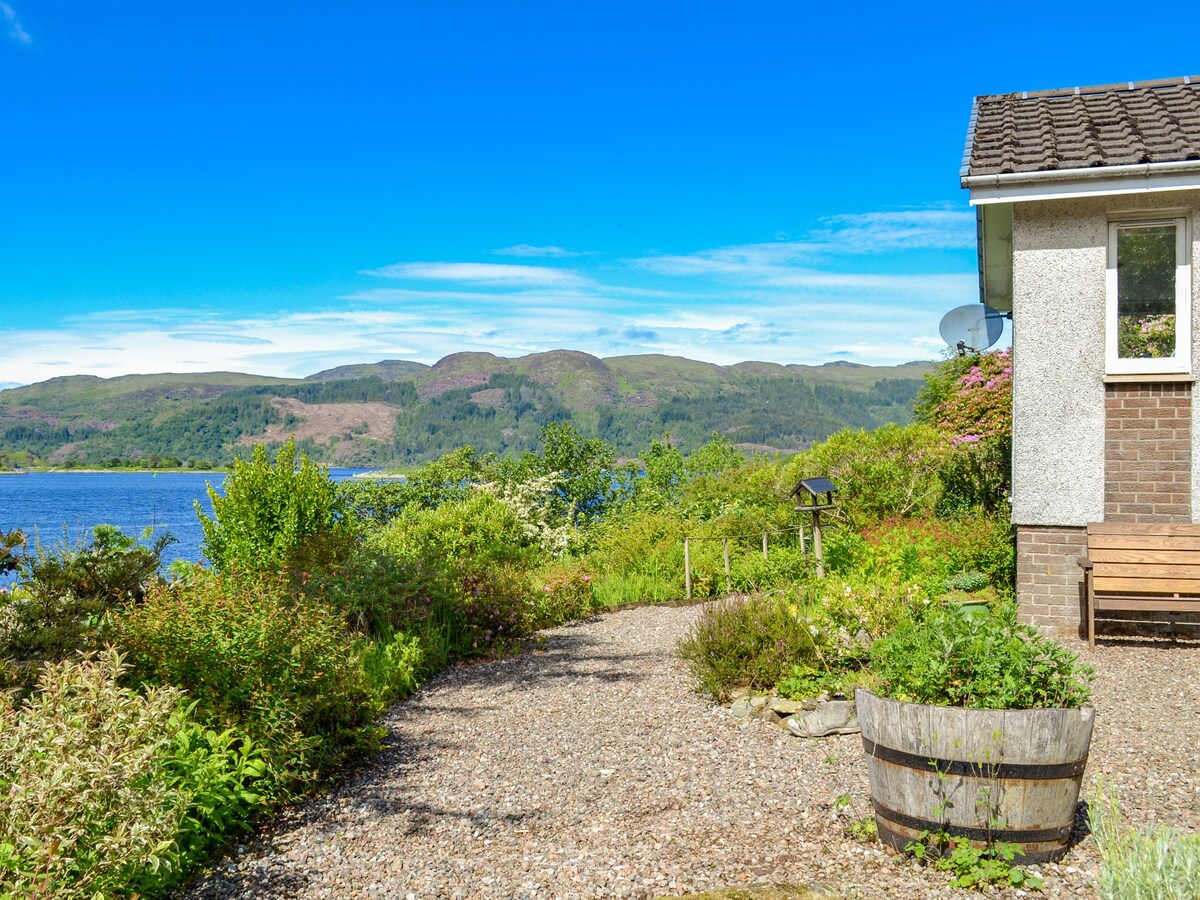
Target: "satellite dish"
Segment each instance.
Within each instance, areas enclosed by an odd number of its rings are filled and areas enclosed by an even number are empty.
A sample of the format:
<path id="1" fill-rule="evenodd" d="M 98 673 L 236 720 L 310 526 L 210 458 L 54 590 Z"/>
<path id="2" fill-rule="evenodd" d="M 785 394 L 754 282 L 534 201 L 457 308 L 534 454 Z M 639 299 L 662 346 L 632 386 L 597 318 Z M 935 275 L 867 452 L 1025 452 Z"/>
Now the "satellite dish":
<path id="1" fill-rule="evenodd" d="M 984 304 L 974 303 L 952 309 L 942 319 L 939 325 L 940 335 L 951 348 L 963 353 L 969 350 L 979 352 L 987 349 L 997 342 L 1002 334 L 1004 315 Z"/>

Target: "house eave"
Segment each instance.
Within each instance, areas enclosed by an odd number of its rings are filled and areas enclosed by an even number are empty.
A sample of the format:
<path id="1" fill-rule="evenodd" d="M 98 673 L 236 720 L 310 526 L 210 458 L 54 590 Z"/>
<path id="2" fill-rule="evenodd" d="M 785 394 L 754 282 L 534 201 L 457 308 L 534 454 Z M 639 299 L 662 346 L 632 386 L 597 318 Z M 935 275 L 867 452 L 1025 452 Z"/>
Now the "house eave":
<path id="1" fill-rule="evenodd" d="M 1169 162 L 1015 173 L 1003 173 L 961 177 L 962 186 L 970 190 L 970 206 L 978 205 L 1193 189 L 1200 189 L 1200 159 Z"/>

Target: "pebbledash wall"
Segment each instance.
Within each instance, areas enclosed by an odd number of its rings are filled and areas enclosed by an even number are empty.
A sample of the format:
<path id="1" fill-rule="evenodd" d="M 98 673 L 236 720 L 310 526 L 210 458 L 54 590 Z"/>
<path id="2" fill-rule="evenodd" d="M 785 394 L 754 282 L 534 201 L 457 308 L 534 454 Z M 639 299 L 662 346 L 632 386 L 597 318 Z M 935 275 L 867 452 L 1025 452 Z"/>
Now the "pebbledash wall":
<path id="1" fill-rule="evenodd" d="M 1200 522 L 1200 453 L 1192 452 L 1200 435 L 1200 394 L 1190 381 L 1166 376 L 1106 377 L 1105 369 L 1105 327 L 1108 224 L 1116 218 L 1146 214 L 1184 215 L 1188 219 L 1192 270 L 1192 379 L 1200 375 L 1200 193 L 1192 190 L 1015 203 L 1013 207 L 1013 346 L 1014 352 L 1013 519 L 1017 532 L 1018 574 L 1017 594 L 1023 619 L 1046 630 L 1078 635 L 1083 618 L 1082 572 L 1076 560 L 1086 554 L 1086 524 L 1094 521 Z"/>

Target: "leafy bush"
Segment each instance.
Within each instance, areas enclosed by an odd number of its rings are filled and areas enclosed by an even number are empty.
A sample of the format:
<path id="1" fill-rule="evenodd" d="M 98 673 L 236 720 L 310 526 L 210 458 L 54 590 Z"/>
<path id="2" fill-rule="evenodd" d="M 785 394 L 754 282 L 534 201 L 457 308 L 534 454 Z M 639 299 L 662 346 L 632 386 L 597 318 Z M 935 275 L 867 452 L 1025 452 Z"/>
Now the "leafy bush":
<path id="1" fill-rule="evenodd" d="M 706 607 L 695 624 L 679 642 L 676 652 L 685 662 L 698 689 L 720 701 L 728 700 L 731 690 L 740 686 L 762 691 L 772 688 L 798 664 L 816 665 L 820 654 L 810 625 L 797 615 L 795 609 L 782 599 L 761 595 L 719 601 Z"/>
<path id="2" fill-rule="evenodd" d="M 402 633 L 393 633 L 366 640 L 360 648 L 360 658 L 364 673 L 373 693 L 381 703 L 389 703 L 408 696 L 417 688 L 419 674 L 425 663 L 426 656 L 419 637 Z"/>
<path id="3" fill-rule="evenodd" d="M 589 615 L 595 604 L 592 589 L 593 577 L 587 570 L 577 564 L 558 566 L 540 573 L 541 587 L 530 591 L 530 625 L 535 628 L 554 626 Z"/>
<path id="4" fill-rule="evenodd" d="M 875 581 L 895 580 L 918 585 L 932 598 L 943 590 L 945 581 L 964 571 L 978 571 L 1003 592 L 1011 594 L 1015 581 L 1015 544 L 1011 524 L 994 517 L 975 515 L 950 520 L 888 519 L 858 531 L 841 528 L 829 530 L 825 537 L 826 570 L 840 574 L 867 573 Z"/>
<path id="5" fill-rule="evenodd" d="M 17 528 L 6 532 L 0 532 L 0 575 L 18 569 L 21 559 L 21 553 L 27 545 L 27 540 L 23 532 Z"/>
<path id="6" fill-rule="evenodd" d="M 1101 857 L 1100 871 L 1095 887 L 1101 900 L 1190 900 L 1200 895 L 1200 835 L 1175 832 L 1169 828 L 1154 824 L 1136 829 L 1123 822 L 1115 793 L 1098 791 L 1089 802 L 1089 825 Z"/>
<path id="7" fill-rule="evenodd" d="M 164 767 L 177 726 L 174 716 L 181 696 L 172 688 L 152 688 L 144 694 L 117 685 L 124 668 L 120 656 L 111 649 L 99 653 L 45 667 L 26 706 L 16 709 L 7 698 L 0 699 L 0 889 L 5 896 L 26 895 L 88 898 L 110 892 L 122 894 L 140 873 L 171 865 L 174 841 L 187 799 L 171 782 Z"/>
<path id="8" fill-rule="evenodd" d="M 903 623 L 871 646 L 871 666 L 880 679 L 883 694 L 901 701 L 968 708 L 1013 709 L 1080 707 L 1089 700 L 1093 669 L 1079 664 L 1077 656 L 1031 627 L 1017 623 L 1015 604 L 1005 603 L 988 615 L 975 617 L 935 604 L 927 608 L 922 618 Z"/>
<path id="9" fill-rule="evenodd" d="M 207 859 L 210 853 L 234 835 L 249 828 L 254 816 L 265 803 L 261 782 L 265 772 L 261 750 L 247 737 L 232 729 L 216 732 L 191 719 L 192 704 L 176 711 L 172 718 L 173 739 L 161 760 L 168 788 L 185 802 L 171 851 L 172 865 L 135 872 L 129 886 L 144 894 L 158 894 L 175 885 Z"/>
<path id="10" fill-rule="evenodd" d="M 793 485 L 804 476 L 827 475 L 838 489 L 836 516 L 856 528 L 890 517 L 931 517 L 938 505 L 942 489 L 939 473 L 949 452 L 937 430 L 929 426 L 917 424 L 908 426 L 888 425 L 871 432 L 844 430 L 815 445 L 788 466 L 794 476 Z"/>
<path id="11" fill-rule="evenodd" d="M 200 572 L 188 583 L 152 587 L 141 605 L 129 610 L 121 619 L 121 640 L 138 675 L 147 682 L 180 686 L 197 702 L 197 719 L 216 729 L 233 728 L 250 736 L 261 749 L 270 782 L 287 792 L 327 771 L 351 751 L 371 745 L 374 735 L 371 723 L 381 706 L 370 690 L 351 639 L 336 611 L 319 601 L 289 595 L 278 580 L 265 577 L 238 579 Z"/>
<path id="12" fill-rule="evenodd" d="M 111 525 L 95 526 L 90 545 L 39 547 L 21 558 L 17 588 L 7 595 L 0 594 L 0 656 L 9 661 L 3 680 L 6 685 L 29 689 L 42 662 L 63 660 L 82 650 L 98 649 L 109 635 L 109 614 L 123 602 L 141 600 L 148 585 L 157 581 L 163 550 L 176 539 L 165 533 L 149 544 L 143 544 Z"/>
<path id="13" fill-rule="evenodd" d="M 345 512 L 345 499 L 325 470 L 302 455 L 297 459 L 295 443 L 290 439 L 278 449 L 273 464 L 269 461 L 265 445 L 255 445 L 250 460 L 236 459 L 224 483 L 224 496 L 209 484 L 208 492 L 216 518 L 209 518 L 196 506 L 203 533 L 202 551 L 217 571 L 238 570 L 275 571 L 293 568 L 295 555 L 307 546 L 309 557 L 331 536 L 350 527 Z M 339 542 L 331 542 L 330 547 L 345 546 Z"/>

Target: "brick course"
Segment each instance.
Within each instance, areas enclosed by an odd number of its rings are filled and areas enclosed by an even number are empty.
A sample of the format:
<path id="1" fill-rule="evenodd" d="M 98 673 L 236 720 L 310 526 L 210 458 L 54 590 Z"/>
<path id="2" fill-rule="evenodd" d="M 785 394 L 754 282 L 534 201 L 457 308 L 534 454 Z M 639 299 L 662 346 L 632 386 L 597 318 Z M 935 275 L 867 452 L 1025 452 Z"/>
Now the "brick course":
<path id="1" fill-rule="evenodd" d="M 1112 383 L 1105 386 L 1105 521 L 1191 522 L 1191 383 Z"/>
<path id="2" fill-rule="evenodd" d="M 1080 636 L 1082 624 L 1082 570 L 1078 564 L 1078 558 L 1087 555 L 1087 537 L 1085 528 L 1050 526 L 1027 526 L 1017 525 L 1017 596 L 1021 621 L 1061 635 Z"/>

